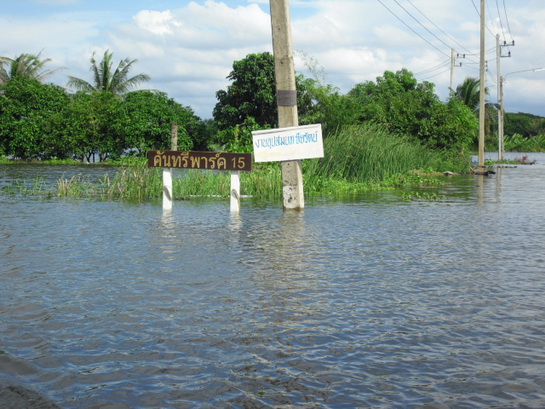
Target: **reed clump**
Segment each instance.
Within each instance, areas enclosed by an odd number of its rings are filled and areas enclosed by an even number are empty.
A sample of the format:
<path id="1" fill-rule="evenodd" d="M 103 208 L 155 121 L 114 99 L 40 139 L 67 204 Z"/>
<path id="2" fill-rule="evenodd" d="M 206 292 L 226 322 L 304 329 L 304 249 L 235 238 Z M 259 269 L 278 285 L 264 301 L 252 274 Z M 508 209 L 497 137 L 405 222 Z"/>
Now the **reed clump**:
<path id="1" fill-rule="evenodd" d="M 407 138 L 392 135 L 379 126 L 372 124 L 346 127 L 325 139 L 324 144 L 324 158 L 312 162 L 308 169 L 308 177 L 331 178 L 354 183 L 377 184 L 399 174 L 405 174 L 416 169 L 434 169 L 438 167 L 442 159 L 441 155 Z"/>
<path id="2" fill-rule="evenodd" d="M 162 173 L 160 168 L 149 168 L 142 165 L 136 166 L 122 166 L 113 179 L 107 173 L 100 181 L 98 192 L 103 198 L 110 199 L 118 199 L 131 202 L 138 202 L 149 201 L 161 197 L 163 189 Z"/>
<path id="3" fill-rule="evenodd" d="M 77 198 L 82 197 L 91 196 L 95 195 L 96 191 L 95 185 L 89 182 L 80 174 L 71 177 L 70 179 L 66 178 L 62 178 L 57 181 L 57 196 L 62 197 L 68 197 Z"/>

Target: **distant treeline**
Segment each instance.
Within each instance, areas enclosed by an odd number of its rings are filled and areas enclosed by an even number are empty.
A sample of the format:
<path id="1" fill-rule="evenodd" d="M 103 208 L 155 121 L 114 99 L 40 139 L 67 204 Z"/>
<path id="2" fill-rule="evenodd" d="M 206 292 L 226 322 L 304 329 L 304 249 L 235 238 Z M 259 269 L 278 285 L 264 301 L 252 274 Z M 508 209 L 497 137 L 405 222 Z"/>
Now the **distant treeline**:
<path id="1" fill-rule="evenodd" d="M 545 135 L 545 118 L 543 117 L 526 113 L 505 113 L 504 124 L 504 133 L 507 135 L 511 135 L 518 134 L 526 138 L 529 138 L 540 135 Z"/>

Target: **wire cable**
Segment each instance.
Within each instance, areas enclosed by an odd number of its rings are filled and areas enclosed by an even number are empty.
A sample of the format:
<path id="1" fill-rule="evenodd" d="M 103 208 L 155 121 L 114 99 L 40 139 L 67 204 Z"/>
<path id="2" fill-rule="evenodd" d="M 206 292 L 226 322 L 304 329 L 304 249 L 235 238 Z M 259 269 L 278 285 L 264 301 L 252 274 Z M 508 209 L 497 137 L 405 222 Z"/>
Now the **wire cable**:
<path id="1" fill-rule="evenodd" d="M 456 44 L 462 49 L 463 49 L 468 52 L 471 52 L 461 44 L 454 39 L 454 38 L 439 27 L 432 21 L 417 7 L 410 1 L 412 0 L 405 0 L 414 8 L 430 23 L 438 30 L 446 36 L 452 41 Z"/>
<path id="2" fill-rule="evenodd" d="M 438 37 L 433 33 L 426 27 L 415 17 L 404 7 L 400 4 L 398 0 L 394 0 L 395 3 L 401 8 L 414 20 L 430 34 L 436 39 L 448 48 L 450 49 L 453 48 Z"/>
<path id="3" fill-rule="evenodd" d="M 479 17 L 480 17 L 480 11 L 477 7 L 474 1 L 475 0 L 471 0 L 472 3 Z M 485 24 L 486 29 L 488 30 L 491 35 L 495 36 L 495 35 L 490 29 L 488 26 L 488 25 Z"/>
<path id="4" fill-rule="evenodd" d="M 442 54 L 443 54 L 448 57 L 449 57 L 447 53 L 446 53 L 430 42 L 412 28 L 406 23 L 389 8 L 381 1 L 383 0 L 378 0 L 380 4 L 390 12 L 395 17 L 410 30 L 419 37 L 427 43 L 432 47 Z"/>
<path id="5" fill-rule="evenodd" d="M 495 0 L 497 9 L 498 15 L 501 31 L 503 38 L 504 42 L 506 41 L 505 32 L 504 27 L 503 29 L 503 24 L 501 15 L 499 5 L 498 0 Z"/>
<path id="6" fill-rule="evenodd" d="M 514 42 L 514 40 L 512 34 L 508 17 L 507 12 L 507 10 L 505 4 L 505 0 L 503 0 L 504 13 L 506 18 L 506 22 L 510 38 L 511 38 L 512 42 Z"/>

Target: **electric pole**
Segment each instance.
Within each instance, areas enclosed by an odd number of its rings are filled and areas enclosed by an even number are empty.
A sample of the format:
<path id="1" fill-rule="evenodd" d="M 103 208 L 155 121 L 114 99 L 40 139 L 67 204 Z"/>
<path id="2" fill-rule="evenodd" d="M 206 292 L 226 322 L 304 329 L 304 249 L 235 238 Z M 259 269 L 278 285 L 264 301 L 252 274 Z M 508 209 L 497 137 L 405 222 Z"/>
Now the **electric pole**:
<path id="1" fill-rule="evenodd" d="M 289 6 L 289 0 L 270 0 L 273 48 L 274 57 L 279 128 L 298 126 L 297 96 L 291 34 L 291 28 Z M 284 209 L 304 209 L 304 192 L 303 187 L 302 164 L 301 160 L 282 162 L 283 197 Z"/>
<path id="2" fill-rule="evenodd" d="M 484 156 L 485 148 L 484 150 L 485 138 L 485 95 L 486 90 L 485 63 L 485 0 L 481 0 L 480 23 L 480 92 L 479 115 L 479 141 L 478 162 L 479 172 L 484 172 L 485 165 Z"/>
<path id="3" fill-rule="evenodd" d="M 503 160 L 503 122 L 502 101 L 503 97 L 502 93 L 503 91 L 502 87 L 501 64 L 501 50 L 499 42 L 499 33 L 496 36 L 496 51 L 497 67 L 498 89 L 497 91 L 498 95 L 498 160 L 501 161 Z"/>
<path id="4" fill-rule="evenodd" d="M 454 87 L 454 68 L 457 67 L 461 67 L 463 63 L 459 63 L 459 65 L 456 64 L 456 58 L 461 58 L 459 57 L 465 58 L 465 54 L 461 55 L 458 53 L 455 54 L 455 50 L 451 48 L 451 56 L 450 77 L 450 93 L 452 96 L 455 92 Z"/>
<path id="5" fill-rule="evenodd" d="M 455 50 L 453 49 L 451 49 L 451 58 L 450 77 L 450 94 L 453 95 L 454 93 L 453 83 L 454 77 L 455 56 Z"/>
<path id="6" fill-rule="evenodd" d="M 505 149 L 504 146 L 504 118 L 505 118 L 503 102 L 503 85 L 504 79 L 501 75 L 501 58 L 506 57 L 511 57 L 511 52 L 509 51 L 506 56 L 502 54 L 501 47 L 515 46 L 514 40 L 511 44 L 506 44 L 506 42 L 502 45 L 500 45 L 499 40 L 499 33 L 496 36 L 497 69 L 498 85 L 498 160 L 503 162 Z"/>

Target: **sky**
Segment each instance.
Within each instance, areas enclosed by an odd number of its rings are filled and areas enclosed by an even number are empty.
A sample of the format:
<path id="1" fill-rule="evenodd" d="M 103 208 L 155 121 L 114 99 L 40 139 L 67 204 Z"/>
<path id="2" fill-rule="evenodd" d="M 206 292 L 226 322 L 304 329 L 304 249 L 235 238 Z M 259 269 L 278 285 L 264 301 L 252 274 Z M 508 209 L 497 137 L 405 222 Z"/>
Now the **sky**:
<path id="1" fill-rule="evenodd" d="M 233 62 L 244 58 L 250 53 L 272 52 L 270 8 L 267 0 L 0 0 L 0 56 L 14 58 L 23 53 L 40 54 L 42 58 L 50 58 L 49 69 L 63 67 L 47 80 L 65 87 L 69 75 L 91 81 L 90 59 L 94 52 L 99 60 L 107 49 L 113 52 L 115 64 L 125 58 L 138 59 L 131 74 L 147 73 L 152 79 L 139 88 L 161 90 L 181 104 L 190 107 L 202 119 L 211 118 L 218 90 L 227 89 Z M 386 71 L 396 71 L 406 67 L 419 81 L 434 82 L 436 92 L 443 101 L 448 97 L 452 71 L 454 88 L 467 77 L 479 77 L 480 0 L 290 0 L 292 36 L 296 72 L 336 87 L 343 95 L 360 82 L 374 81 Z M 497 102 L 498 81 L 496 35 L 500 35 L 500 73 L 504 78 L 504 103 L 506 112 L 524 112 L 545 116 L 545 71 L 535 70 L 545 66 L 545 8 L 542 0 L 486 0 L 485 21 L 488 101 Z M 456 56 L 455 67 L 451 69 L 451 49 Z"/>

